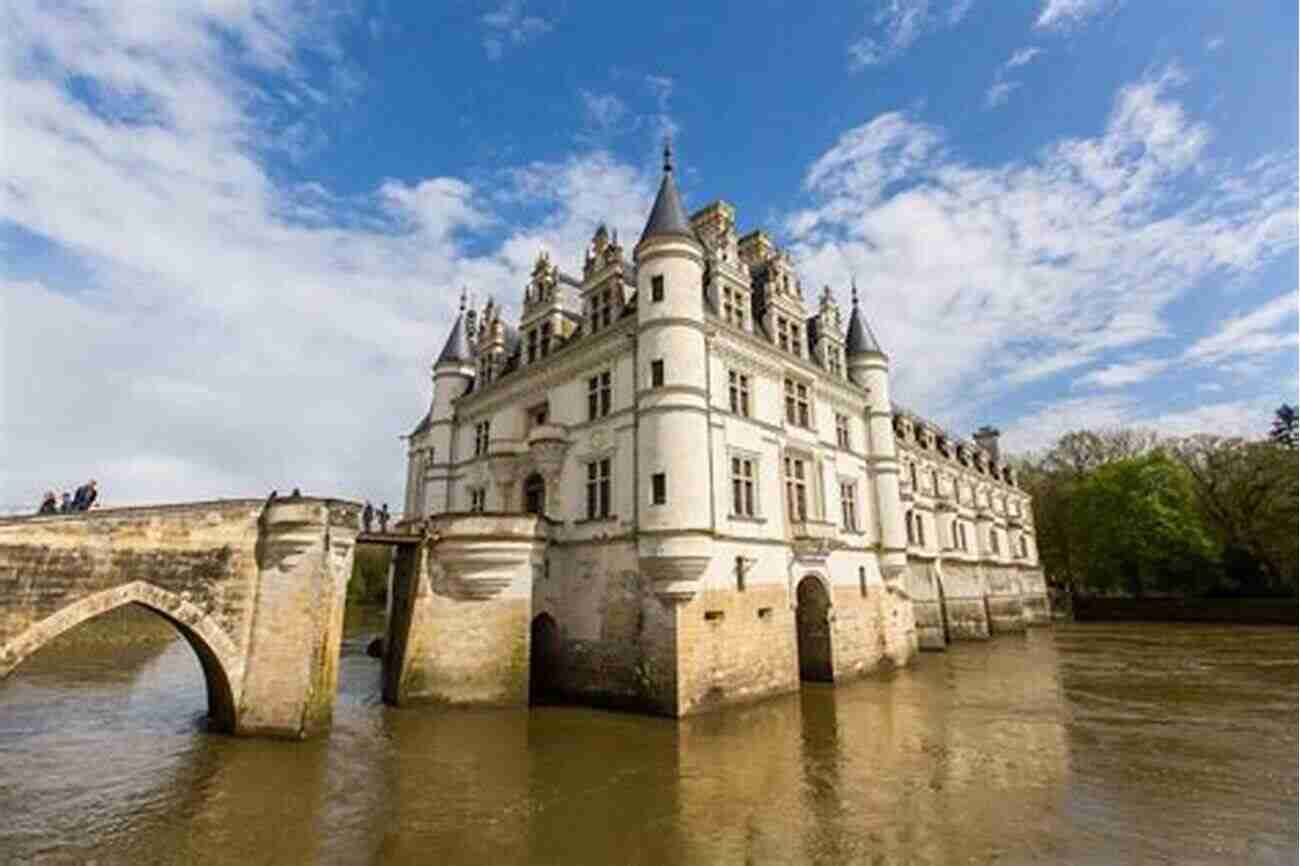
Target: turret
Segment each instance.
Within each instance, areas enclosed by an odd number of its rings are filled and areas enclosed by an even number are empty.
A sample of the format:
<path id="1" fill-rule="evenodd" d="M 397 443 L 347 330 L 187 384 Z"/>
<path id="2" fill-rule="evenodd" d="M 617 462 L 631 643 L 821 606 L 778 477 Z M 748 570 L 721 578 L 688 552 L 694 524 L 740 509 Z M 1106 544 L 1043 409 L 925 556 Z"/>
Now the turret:
<path id="1" fill-rule="evenodd" d="M 474 379 L 475 368 L 467 332 L 466 294 L 462 291 L 460 306 L 445 343 L 432 368 L 433 394 L 429 411 L 409 437 L 407 482 L 404 512 L 408 518 L 421 517 L 447 510 L 447 480 L 444 473 L 437 473 L 436 466 L 451 463 L 456 458 L 451 452 L 453 433 L 454 401 L 467 391 Z"/>
<path id="2" fill-rule="evenodd" d="M 859 305 L 858 293 L 855 279 L 852 285 L 852 308 L 844 345 L 850 381 L 866 389 L 866 421 L 870 436 L 870 457 L 873 473 L 873 484 L 880 523 L 882 549 L 881 570 L 887 579 L 898 578 L 906 569 L 906 529 L 900 502 L 899 465 L 894 437 L 893 416 L 890 392 L 888 359 L 868 325 Z"/>
<path id="3" fill-rule="evenodd" d="M 671 148 L 665 145 L 663 179 L 644 230 L 633 254 L 637 267 L 637 340 L 638 472 L 639 530 L 657 533 L 642 540 L 641 561 L 661 596 L 680 600 L 695 592 L 695 582 L 712 554 L 702 542 L 713 525 L 708 440 L 704 291 L 704 249 L 691 227 L 674 181 Z"/>

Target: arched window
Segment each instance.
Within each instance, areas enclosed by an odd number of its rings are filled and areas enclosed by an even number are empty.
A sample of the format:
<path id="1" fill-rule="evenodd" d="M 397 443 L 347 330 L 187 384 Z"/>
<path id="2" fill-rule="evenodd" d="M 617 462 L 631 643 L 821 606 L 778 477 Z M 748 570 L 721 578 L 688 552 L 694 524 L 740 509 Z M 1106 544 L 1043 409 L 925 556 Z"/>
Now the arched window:
<path id="1" fill-rule="evenodd" d="M 540 474 L 534 473 L 525 479 L 523 488 L 524 498 L 524 509 L 527 514 L 545 515 L 545 482 Z"/>

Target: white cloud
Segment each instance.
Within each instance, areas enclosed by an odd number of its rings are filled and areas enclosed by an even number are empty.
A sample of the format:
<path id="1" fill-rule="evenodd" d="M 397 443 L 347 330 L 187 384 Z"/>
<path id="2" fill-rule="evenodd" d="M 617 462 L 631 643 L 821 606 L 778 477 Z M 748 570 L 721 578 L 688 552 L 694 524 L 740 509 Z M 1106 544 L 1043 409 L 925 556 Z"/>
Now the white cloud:
<path id="1" fill-rule="evenodd" d="M 1205 46 L 1206 50 L 1210 52 L 1216 52 L 1225 44 L 1225 40 L 1223 36 L 1219 35 L 1211 38 L 1206 41 Z"/>
<path id="2" fill-rule="evenodd" d="M 263 495 L 273 487 L 399 501 L 404 449 L 400 440 L 428 406 L 428 363 L 439 349 L 462 284 L 514 305 L 539 244 L 576 258 L 600 218 L 631 234 L 647 208 L 653 179 L 597 150 L 474 184 L 456 176 L 390 180 L 370 192 L 344 198 L 319 183 L 283 184 L 267 169 L 268 141 L 321 104 L 346 97 L 306 72 L 296 45 L 323 45 L 322 24 L 294 11 L 219 6 L 220 17 L 143 8 L 54 7 L 35 2 L 9 5 L 6 34 L 13 47 L 1 69 L 0 221 L 43 238 L 70 268 L 52 268 L 44 278 L 0 280 L 5 337 L 0 343 L 0 378 L 5 406 L 0 507 L 24 503 L 48 487 L 72 487 L 96 476 L 106 504 L 230 495 Z M 535 217 L 506 224 L 501 203 L 523 199 Z M 105 97 L 83 99 L 66 84 L 75 75 Z M 19 241 L 4 252 L 17 265 L 23 248 Z M 123 112 L 126 103 L 149 110 Z"/>
<path id="3" fill-rule="evenodd" d="M 1294 349 L 1297 344 L 1297 329 L 1294 322 L 1297 312 L 1297 293 L 1289 292 L 1277 297 L 1252 311 L 1229 319 L 1215 332 L 1199 340 L 1188 348 L 1184 356 L 1186 360 L 1204 364 L 1217 364 L 1235 358 L 1268 354 L 1285 349 Z"/>
<path id="4" fill-rule="evenodd" d="M 525 14 L 522 0 L 508 0 L 497 9 L 482 16 L 481 21 L 485 28 L 485 33 L 482 40 L 485 52 L 490 60 L 496 61 L 502 58 L 507 48 L 521 46 L 553 30 L 553 23 L 539 16 Z"/>
<path id="5" fill-rule="evenodd" d="M 928 0 L 878 0 L 876 11 L 871 19 L 872 33 L 860 37 L 851 42 L 848 47 L 850 70 L 886 63 L 898 57 L 926 32 L 939 27 L 956 25 L 964 18 L 975 0 L 952 0 L 946 5 Z"/>
<path id="6" fill-rule="evenodd" d="M 584 117 L 584 127 L 589 135 L 596 137 L 606 136 L 618 130 L 628 116 L 628 108 L 621 98 L 611 93 L 596 93 L 580 89 L 579 95 L 583 105 Z"/>
<path id="7" fill-rule="evenodd" d="M 1090 385 L 1106 388 L 1120 387 L 1145 381 L 1167 370 L 1171 364 L 1167 359 L 1149 358 L 1107 365 L 1086 375 L 1074 382 L 1075 386 Z"/>
<path id="8" fill-rule="evenodd" d="M 1023 453 L 1048 448 L 1062 435 L 1077 430 L 1125 427 L 1151 429 L 1163 436 L 1179 436 L 1201 433 L 1258 438 L 1267 432 L 1278 398 L 1268 395 L 1255 398 L 1223 401 L 1216 403 L 1199 402 L 1190 409 L 1152 411 L 1144 402 L 1119 394 L 1103 394 L 1046 402 L 1001 429 L 1003 446 L 1008 453 Z"/>
<path id="9" fill-rule="evenodd" d="M 1017 81 L 998 81 L 991 86 L 986 93 L 985 103 L 986 107 L 991 108 L 997 107 L 1006 103 L 1013 91 L 1021 86 L 1021 83 Z"/>
<path id="10" fill-rule="evenodd" d="M 1123 0 L 1046 0 L 1034 25 L 1039 28 L 1063 28 L 1076 25 L 1116 7 Z"/>
<path id="11" fill-rule="evenodd" d="M 794 252 L 810 285 L 843 284 L 855 273 L 874 329 L 893 358 L 897 399 L 955 424 L 987 421 L 974 415 L 985 399 L 1170 335 L 1163 308 L 1205 278 L 1244 274 L 1296 246 L 1295 175 L 1280 169 L 1287 155 L 1265 158 L 1246 168 L 1216 163 L 1207 153 L 1211 133 L 1172 97 L 1182 75 L 1172 68 L 1120 89 L 1104 129 L 1095 137 L 1060 140 L 1029 160 L 977 168 L 946 149 L 943 131 L 902 113 L 888 113 L 847 132 L 809 168 L 804 181 L 813 203 L 785 220 Z"/>
<path id="12" fill-rule="evenodd" d="M 1005 68 L 1014 68 L 1026 65 L 1041 53 L 1041 49 L 1034 46 L 1029 46 L 1018 50 L 1005 62 Z"/>

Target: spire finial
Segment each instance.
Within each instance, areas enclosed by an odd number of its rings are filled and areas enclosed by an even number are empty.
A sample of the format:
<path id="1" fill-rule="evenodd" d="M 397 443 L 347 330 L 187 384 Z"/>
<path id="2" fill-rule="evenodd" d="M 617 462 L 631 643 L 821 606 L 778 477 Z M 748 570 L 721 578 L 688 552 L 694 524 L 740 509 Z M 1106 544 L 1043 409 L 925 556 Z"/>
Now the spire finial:
<path id="1" fill-rule="evenodd" d="M 462 313 L 466 307 L 468 290 L 463 286 L 460 294 L 459 309 Z"/>
<path id="2" fill-rule="evenodd" d="M 852 306 L 856 308 L 858 305 L 858 292 L 856 284 L 856 277 L 854 274 L 851 278 L 851 288 Z"/>
<path id="3" fill-rule="evenodd" d="M 664 139 L 664 146 L 663 150 L 664 162 L 664 172 L 668 173 L 672 172 L 672 143 L 671 134 L 665 132 Z"/>

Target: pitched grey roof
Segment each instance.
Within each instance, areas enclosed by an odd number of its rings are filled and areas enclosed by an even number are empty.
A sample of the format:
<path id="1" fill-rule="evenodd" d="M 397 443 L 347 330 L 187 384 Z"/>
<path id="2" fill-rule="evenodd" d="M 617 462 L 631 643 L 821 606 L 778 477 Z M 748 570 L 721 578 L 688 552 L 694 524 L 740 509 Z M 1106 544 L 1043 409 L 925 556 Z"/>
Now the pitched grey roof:
<path id="1" fill-rule="evenodd" d="M 697 240 L 690 226 L 689 221 L 674 182 L 670 158 L 670 154 L 666 149 L 663 179 L 641 238 L 642 242 L 653 236 L 665 235 L 686 237 L 692 240 Z"/>
<path id="2" fill-rule="evenodd" d="M 469 363 L 471 355 L 465 335 L 463 323 L 464 314 L 462 310 L 454 322 L 443 349 L 435 362 L 435 366 L 445 363 Z"/>

